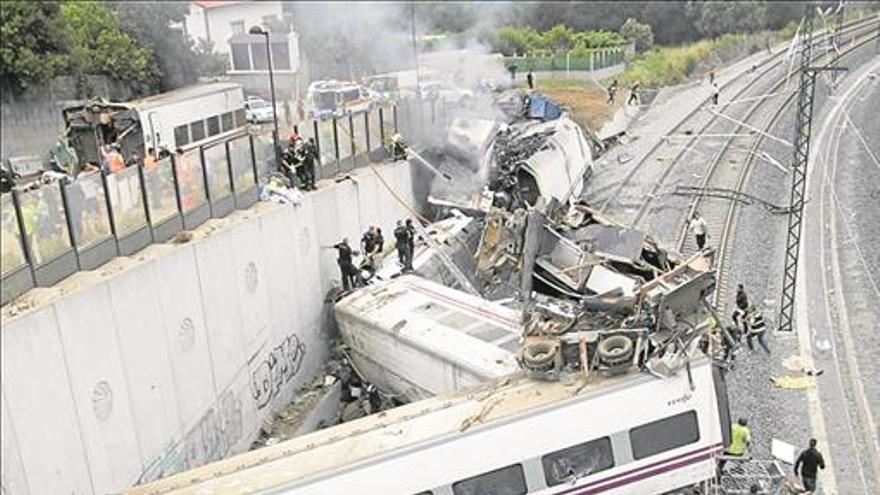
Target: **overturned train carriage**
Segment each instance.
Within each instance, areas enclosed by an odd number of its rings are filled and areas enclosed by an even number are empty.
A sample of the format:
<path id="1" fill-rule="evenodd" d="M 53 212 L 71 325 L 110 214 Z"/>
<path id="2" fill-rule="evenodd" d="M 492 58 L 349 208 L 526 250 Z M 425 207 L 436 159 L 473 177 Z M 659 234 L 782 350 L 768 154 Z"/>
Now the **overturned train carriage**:
<path id="1" fill-rule="evenodd" d="M 412 275 L 404 275 L 390 280 L 378 282 L 344 297 L 334 306 L 337 325 L 356 369 L 373 384 L 408 401 L 426 398 L 514 373 L 520 369 L 516 360 L 520 343 L 520 317 L 517 311 Z"/>
<path id="2" fill-rule="evenodd" d="M 327 495 L 354 491 L 387 495 L 567 494 L 584 493 L 623 494 L 662 494 L 707 483 L 715 474 L 715 456 L 720 453 L 729 426 L 724 381 L 706 358 L 694 360 L 689 371 L 661 381 L 645 374 L 629 374 L 602 380 L 577 380 L 570 384 L 538 382 L 522 378 L 512 378 L 407 405 L 240 455 L 130 490 L 134 494 L 239 493 L 284 493 L 300 495 Z"/>

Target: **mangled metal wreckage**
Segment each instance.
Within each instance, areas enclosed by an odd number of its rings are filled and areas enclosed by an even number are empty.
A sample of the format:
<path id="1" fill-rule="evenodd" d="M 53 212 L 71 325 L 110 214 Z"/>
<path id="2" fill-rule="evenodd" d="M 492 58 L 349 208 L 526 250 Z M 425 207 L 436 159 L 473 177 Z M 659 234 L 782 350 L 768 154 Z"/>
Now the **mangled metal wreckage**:
<path id="1" fill-rule="evenodd" d="M 477 149 L 483 156 L 464 165 L 485 171 L 485 187 L 470 198 L 452 197 L 453 186 L 433 191 L 429 201 L 450 217 L 422 229 L 416 252 L 415 274 L 400 277 L 400 264 L 389 256 L 371 285 L 339 300 L 335 310 L 338 326 L 354 362 L 366 379 L 406 400 L 420 399 L 520 371 L 539 379 L 560 379 L 571 373 L 616 374 L 639 370 L 666 377 L 685 367 L 714 310 L 706 301 L 715 284 L 711 249 L 687 258 L 663 248 L 649 234 L 622 226 L 592 210 L 580 196 L 591 171 L 590 147 L 582 130 L 563 114 L 550 121 L 527 119 L 504 126 L 453 124 L 447 144 L 462 162 Z M 481 130 L 469 142 L 460 130 L 468 128 Z"/>

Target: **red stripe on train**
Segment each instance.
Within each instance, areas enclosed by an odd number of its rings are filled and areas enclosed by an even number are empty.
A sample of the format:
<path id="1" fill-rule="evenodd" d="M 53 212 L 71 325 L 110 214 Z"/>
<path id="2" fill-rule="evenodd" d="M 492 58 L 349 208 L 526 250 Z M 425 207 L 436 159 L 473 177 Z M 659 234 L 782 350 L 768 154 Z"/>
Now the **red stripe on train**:
<path id="1" fill-rule="evenodd" d="M 456 300 L 430 289 L 414 284 L 407 284 L 408 287 L 415 291 L 435 297 L 444 301 L 449 304 L 481 315 L 487 318 L 518 328 L 520 324 L 519 321 L 510 319 L 496 313 Z"/>
<path id="2" fill-rule="evenodd" d="M 629 471 L 591 482 L 586 485 L 555 493 L 554 495 L 579 495 L 600 493 L 664 473 L 676 470 L 709 459 L 717 452 L 721 450 L 721 443 L 702 448 L 660 461 L 655 462 Z M 595 486 L 601 484 L 601 487 Z"/>

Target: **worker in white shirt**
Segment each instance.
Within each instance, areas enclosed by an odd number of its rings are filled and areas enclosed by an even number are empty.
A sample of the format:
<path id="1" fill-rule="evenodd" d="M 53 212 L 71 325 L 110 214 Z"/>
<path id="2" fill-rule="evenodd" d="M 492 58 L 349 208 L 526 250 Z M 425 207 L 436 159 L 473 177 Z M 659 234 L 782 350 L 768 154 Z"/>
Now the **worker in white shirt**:
<path id="1" fill-rule="evenodd" d="M 706 243 L 707 231 L 707 225 L 704 219 L 700 216 L 698 212 L 694 212 L 689 227 L 694 233 L 697 246 L 700 251 L 702 251 Z"/>

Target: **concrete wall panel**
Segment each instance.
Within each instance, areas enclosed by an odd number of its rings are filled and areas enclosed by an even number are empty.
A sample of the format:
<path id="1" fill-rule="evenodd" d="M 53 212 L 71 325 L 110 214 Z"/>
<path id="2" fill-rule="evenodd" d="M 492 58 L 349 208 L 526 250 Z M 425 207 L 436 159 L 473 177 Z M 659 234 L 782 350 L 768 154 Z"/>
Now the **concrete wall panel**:
<path id="1" fill-rule="evenodd" d="M 255 216 L 198 235 L 188 244 L 158 247 L 144 256 L 129 259 L 120 273 L 92 277 L 78 288 L 17 316 L 4 315 L 0 346 L 2 369 L 2 489 L 14 493 L 117 493 L 134 482 L 145 482 L 246 450 L 267 418 L 285 406 L 315 375 L 327 356 L 325 293 L 339 277 L 335 249 L 325 249 L 347 236 L 357 250 L 362 231 L 369 223 L 383 226 L 390 240 L 394 220 L 408 215 L 367 170 L 357 172 L 358 184 L 348 180 L 306 195 L 301 205 L 261 206 Z M 380 167 L 402 197 L 411 198 L 408 165 Z"/>
<path id="2" fill-rule="evenodd" d="M 155 456 L 160 455 L 167 445 L 169 432 L 183 433 L 168 342 L 163 322 L 161 306 L 158 298 L 143 296 L 147 294 L 157 294 L 163 289 L 157 284 L 156 263 L 150 263 L 141 270 L 125 272 L 109 281 L 111 301 L 119 346 L 129 388 L 132 412 L 141 449 L 143 464 L 149 464 Z"/>
<path id="3" fill-rule="evenodd" d="M 296 271 L 295 262 L 297 257 L 295 235 L 275 235 L 275 233 L 298 229 L 294 222 L 294 208 L 280 208 L 260 217 L 261 236 L 257 242 L 262 243 L 264 247 L 267 275 L 266 287 L 271 320 L 271 333 L 267 336 L 268 340 L 275 341 L 283 338 L 290 322 L 299 321 L 297 298 L 299 294 L 296 287 L 303 286 L 304 277 Z"/>
<path id="4" fill-rule="evenodd" d="M 202 306 L 205 310 L 205 319 L 212 365 L 216 382 L 219 388 L 231 382 L 246 362 L 246 344 L 234 289 L 236 281 L 236 271 L 232 262 L 235 258 L 227 236 L 211 236 L 195 246 L 202 300 Z"/>
<path id="5" fill-rule="evenodd" d="M 216 390 L 203 311 L 195 252 L 191 245 L 167 254 L 155 261 L 155 272 L 159 287 L 158 296 L 161 315 L 168 345 L 168 351 L 175 378 L 175 385 L 180 421 L 184 425 L 195 420 L 214 401 Z"/>
<path id="6" fill-rule="evenodd" d="M 255 221 L 239 224 L 228 234 L 232 253 L 231 261 L 234 269 L 236 302 L 241 316 L 241 329 L 245 338 L 248 359 L 254 355 L 270 336 L 270 325 L 271 319 L 267 286 L 268 274 L 264 251 L 265 241 L 262 235 L 262 227 L 260 222 Z M 273 239 L 292 236 L 288 228 L 273 232 Z"/>
<path id="7" fill-rule="evenodd" d="M 0 364 L 2 368 L 2 382 L 9 413 L 21 448 L 20 453 L 31 493 L 64 493 L 85 494 L 94 492 L 91 481 L 75 406 L 69 382 L 63 348 L 59 336 L 54 307 L 45 307 L 24 318 L 4 325 L 0 334 Z M 5 445 L 8 440 L 5 434 L 2 440 Z"/>
<path id="8" fill-rule="evenodd" d="M 362 206 L 359 201 L 358 186 L 351 181 L 347 180 L 340 183 L 333 189 L 336 195 L 336 202 L 339 206 L 339 226 L 341 234 L 348 237 L 354 249 L 359 250 L 360 236 L 365 231 L 361 229 L 360 220 L 360 210 Z M 359 176 L 359 180 L 363 180 L 363 176 Z M 324 224 L 319 224 L 322 228 Z"/>
<path id="9" fill-rule="evenodd" d="M 106 494 L 134 480 L 143 468 L 131 408 L 126 377 L 124 372 L 108 288 L 104 283 L 71 295 L 55 304 L 59 328 L 72 389 L 95 492 Z"/>
<path id="10" fill-rule="evenodd" d="M 28 495 L 30 491 L 22 462 L 18 440 L 12 425 L 5 394 L 1 385 L 0 388 L 0 436 L 0 460 L 0 488 L 3 494 L 19 494 Z"/>
<path id="11" fill-rule="evenodd" d="M 335 262 L 335 250 L 322 250 L 319 244 L 319 231 L 325 227 L 320 223 L 316 225 L 312 219 L 316 218 L 317 212 L 312 202 L 304 202 L 301 206 L 293 210 L 293 216 L 292 223 L 295 234 L 294 253 L 294 269 L 297 276 L 295 280 L 296 301 L 299 309 L 299 316 L 297 320 L 303 327 L 312 329 L 316 332 L 320 330 L 321 324 L 321 309 L 325 294 L 320 289 L 322 280 L 338 277 L 338 268 Z M 327 251 L 334 255 L 330 272 L 322 272 L 320 262 L 322 251 Z"/>
<path id="12" fill-rule="evenodd" d="M 334 280 L 341 285 L 341 279 L 336 261 L 336 251 L 328 247 L 339 242 L 345 235 L 339 217 L 341 211 L 352 211 L 352 204 L 338 203 L 336 189 L 335 187 L 317 191 L 306 195 L 304 203 L 310 203 L 314 212 L 314 218 L 310 223 L 316 226 L 318 242 L 320 246 L 320 270 L 324 277 L 321 281 L 320 289 L 322 293 L 327 293 L 331 287 Z M 358 239 L 349 238 L 350 242 L 357 243 Z"/>
<path id="13" fill-rule="evenodd" d="M 360 233 L 365 232 L 370 225 L 377 225 L 384 228 L 380 215 L 381 205 L 378 199 L 377 192 L 377 179 L 371 172 L 361 173 L 358 181 L 354 186 L 354 191 L 357 196 L 358 206 L 358 220 L 359 224 L 357 230 Z"/>

